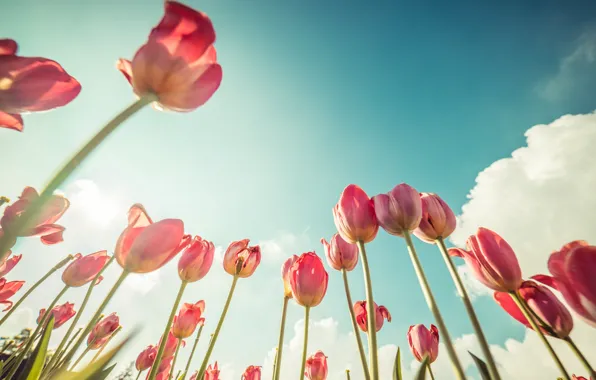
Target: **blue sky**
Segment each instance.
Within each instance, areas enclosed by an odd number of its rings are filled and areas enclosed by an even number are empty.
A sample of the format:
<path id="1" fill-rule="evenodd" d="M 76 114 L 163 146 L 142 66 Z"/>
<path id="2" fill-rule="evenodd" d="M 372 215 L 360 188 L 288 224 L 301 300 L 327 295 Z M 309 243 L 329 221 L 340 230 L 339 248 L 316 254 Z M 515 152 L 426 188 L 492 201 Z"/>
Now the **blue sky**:
<path id="1" fill-rule="evenodd" d="M 246 237 L 269 244 L 268 256 L 253 278 L 242 280 L 216 351 L 216 359 L 233 363 L 236 369 L 261 362 L 276 342 L 282 291 L 278 273 L 283 257 L 313 249 L 323 255 L 318 239 L 334 234 L 331 210 L 345 185 L 356 182 L 372 196 L 405 181 L 421 191 L 437 192 L 459 213 L 479 172 L 525 143 L 524 132 L 532 125 L 550 122 L 561 115 L 591 112 L 594 108 L 594 34 L 596 30 L 596 5 L 590 1 L 458 1 L 376 1 L 369 4 L 350 1 L 185 1 L 211 15 L 218 37 L 216 45 L 225 76 L 221 88 L 205 106 L 190 114 L 159 113 L 147 108 L 127 123 L 80 168 L 63 191 L 80 192 L 80 179 L 91 181 L 100 207 L 81 206 L 65 219 L 67 242 L 49 249 L 32 240 L 23 243 L 21 251 L 35 270 L 21 270 L 30 281 L 70 250 L 86 253 L 101 249 L 112 249 L 130 204 L 141 201 L 155 218 L 174 217 L 184 219 L 187 231 L 213 240 L 218 247 Z M 131 58 L 162 14 L 161 1 L 21 1 L 4 4 L 3 36 L 18 40 L 21 55 L 54 58 L 82 83 L 82 93 L 70 106 L 53 112 L 25 116 L 25 133 L 0 130 L 0 157 L 4 163 L 2 192 L 14 198 L 26 184 L 40 188 L 51 172 L 106 121 L 134 99 L 128 84 L 114 66 L 119 57 Z M 395 319 L 379 333 L 380 344 L 397 344 L 406 350 L 405 335 L 409 324 L 432 322 L 401 241 L 382 232 L 369 248 L 376 301 L 387 306 Z M 177 288 L 173 265 L 165 267 L 150 293 L 121 298 L 122 314 L 130 313 L 129 326 L 146 317 L 155 331 L 146 331 L 135 349 L 156 341 Z M 422 261 L 454 338 L 472 332 L 446 271 L 434 247 L 418 243 Z M 187 298 L 207 299 L 207 320 L 216 321 L 230 280 L 216 261 L 209 277 L 189 290 Z M 491 343 L 502 344 L 507 337 L 522 338 L 524 330 L 510 321 L 488 298 L 479 298 L 478 311 Z M 342 334 L 350 331 L 340 274 L 332 271 L 327 299 L 311 314 L 315 320 L 333 316 Z M 360 267 L 350 275 L 355 300 L 364 297 Z M 300 308 L 290 308 L 290 327 L 302 317 Z M 28 305 L 35 311 L 43 306 L 43 297 Z M 34 258 L 42 255 L 45 268 Z"/>

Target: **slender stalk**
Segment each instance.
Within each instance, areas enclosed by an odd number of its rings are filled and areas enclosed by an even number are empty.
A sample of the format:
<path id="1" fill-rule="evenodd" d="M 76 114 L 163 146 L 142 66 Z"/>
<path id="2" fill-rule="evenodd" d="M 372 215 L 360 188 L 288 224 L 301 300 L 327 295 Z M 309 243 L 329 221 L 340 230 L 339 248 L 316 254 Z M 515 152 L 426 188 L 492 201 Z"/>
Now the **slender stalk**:
<path id="1" fill-rule="evenodd" d="M 373 298 L 372 284 L 370 271 L 365 248 L 363 241 L 358 241 L 357 245 L 359 249 L 364 275 L 366 296 L 367 314 L 367 329 L 369 353 L 369 358 L 370 368 L 369 366 L 370 377 L 374 380 L 378 380 L 379 378 L 378 358 L 377 351 L 376 324 L 376 315 L 375 304 Z"/>
<path id="2" fill-rule="evenodd" d="M 459 274 L 454 264 L 449 255 L 446 247 L 443 238 L 439 237 L 436 241 L 439 249 L 447 266 L 456 288 L 463 302 L 476 335 L 485 358 L 491 379 L 494 380 L 501 380 L 496 364 L 492 355 L 487 341 L 470 299 Z"/>
<path id="3" fill-rule="evenodd" d="M 80 327 L 73 335 L 70 340 L 67 344 L 63 351 L 59 353 L 59 357 L 56 362 L 55 368 L 59 368 L 63 366 L 64 364 L 64 353 L 68 352 L 72 345 L 75 340 L 83 330 L 83 327 Z M 52 369 L 49 373 L 51 373 Z"/>
<path id="4" fill-rule="evenodd" d="M 175 380 L 179 379 L 181 372 L 181 371 L 180 369 L 176 375 Z"/>
<path id="5" fill-rule="evenodd" d="M 276 357 L 274 364 L 275 365 L 274 372 L 274 380 L 279 380 L 280 372 L 281 362 L 283 347 L 283 342 L 284 338 L 285 328 L 287 309 L 289 297 L 284 296 L 283 302 L 281 322 Z"/>
<path id="6" fill-rule="evenodd" d="M 198 332 L 193 345 L 191 352 L 186 364 L 184 371 L 185 378 L 187 374 L 193 357 L 200 338 L 204 325 L 200 325 Z"/>
<path id="7" fill-rule="evenodd" d="M 308 337 L 309 325 L 309 321 L 310 307 L 306 306 L 308 307 L 305 307 L 305 320 L 304 333 L 303 348 L 301 364 L 300 380 L 304 380 L 305 374 L 305 367 L 307 355 Z"/>
<path id="8" fill-rule="evenodd" d="M 174 370 L 175 370 L 175 366 L 176 364 L 177 358 L 181 344 L 182 339 L 178 339 L 174 356 L 170 370 L 169 377 L 170 380 L 172 379 L 172 375 Z M 177 377 L 176 378 L 177 380 Z"/>
<path id="9" fill-rule="evenodd" d="M 182 281 L 177 295 L 174 303 L 172 307 L 171 312 L 166 325 L 162 334 L 161 341 L 155 360 L 151 368 L 148 380 L 154 380 L 157 375 L 158 370 L 161 362 L 170 330 L 173 320 L 175 315 L 178 310 L 178 306 L 185 289 L 188 283 L 186 281 Z"/>
<path id="10" fill-rule="evenodd" d="M 212 336 L 206 353 L 198 373 L 197 379 L 203 379 L 206 368 L 211 354 L 215 345 L 216 341 L 229 307 L 239 276 L 233 276 L 233 281 L 221 315 L 215 330 Z"/>
<path id="11" fill-rule="evenodd" d="M 19 236 L 23 231 L 40 211 L 47 200 L 51 197 L 54 192 L 75 170 L 100 144 L 126 120 L 140 110 L 146 105 L 158 99 L 155 94 L 148 94 L 141 97 L 132 104 L 126 108 L 109 122 L 77 152 L 54 176 L 48 183 L 37 199 L 33 201 L 26 211 L 18 220 L 13 228 L 11 228 L 10 234 L 6 234 L 0 240 L 0 259 L 4 259 L 15 237 Z"/>
<path id="12" fill-rule="evenodd" d="M 349 380 L 351 379 L 350 374 L 350 370 L 348 369 L 346 369 L 346 379 Z"/>
<path id="13" fill-rule="evenodd" d="M 444 342 L 455 373 L 458 379 L 465 379 L 465 375 L 452 343 L 450 336 L 439 309 L 417 254 L 410 235 L 409 231 L 404 231 L 404 236 L 410 257 L 419 281 L 420 285 L 428 306 L 434 317 L 440 331 L 442 340 Z"/>
<path id="14" fill-rule="evenodd" d="M 138 373 L 136 379 L 136 380 L 140 380 L 139 379 L 142 373 L 142 371 L 138 371 Z"/>
<path id="15" fill-rule="evenodd" d="M 587 359 L 579 349 L 573 340 L 569 336 L 565 338 L 564 339 L 568 344 L 571 349 L 581 362 L 588 371 L 590 373 L 590 377 L 594 378 L 596 380 L 596 372 Z"/>
<path id="16" fill-rule="evenodd" d="M 359 329 L 356 320 L 353 308 L 353 302 L 351 297 L 351 293 L 349 287 L 347 275 L 347 271 L 345 269 L 341 269 L 347 301 L 353 329 L 356 339 L 358 347 L 365 378 L 366 380 L 370 380 L 370 375 L 365 353 L 362 342 Z"/>
<path id="17" fill-rule="evenodd" d="M 10 340 L 5 343 L 0 351 L 0 355 L 4 354 L 5 351 L 9 348 L 15 343 L 14 340 Z"/>
<path id="18" fill-rule="evenodd" d="M 114 337 L 121 331 L 122 327 L 123 326 L 118 326 L 116 330 L 112 333 L 104 344 L 99 348 L 97 352 L 92 359 L 90 363 L 91 363 L 95 362 L 104 350 L 109 344 Z"/>
<path id="19" fill-rule="evenodd" d="M 571 380 L 566 370 L 561 361 L 539 327 L 535 319 L 526 304 L 522 297 L 521 298 L 517 292 L 510 292 L 510 295 L 532 328 L 538 335 L 540 339 L 547 349 L 552 358 L 559 369 L 565 380 Z"/>
<path id="20" fill-rule="evenodd" d="M 43 276 L 30 288 L 27 291 L 0 320 L 0 325 L 2 325 L 10 316 L 22 303 L 31 293 L 49 277 L 56 271 L 68 263 L 75 256 L 69 255 L 62 260 L 53 267 Z"/>
<path id="21" fill-rule="evenodd" d="M 276 347 L 275 352 L 275 354 L 273 364 L 273 372 L 272 379 L 275 379 L 276 374 L 277 362 L 278 350 Z"/>
<path id="22" fill-rule="evenodd" d="M 434 374 L 432 370 L 431 365 L 429 362 L 427 365 L 428 372 L 430 376 L 431 380 L 435 380 Z"/>
<path id="23" fill-rule="evenodd" d="M 70 370 L 74 370 L 78 364 L 87 353 L 88 353 L 90 349 L 91 348 L 87 347 L 85 349 L 79 357 L 74 363 Z"/>

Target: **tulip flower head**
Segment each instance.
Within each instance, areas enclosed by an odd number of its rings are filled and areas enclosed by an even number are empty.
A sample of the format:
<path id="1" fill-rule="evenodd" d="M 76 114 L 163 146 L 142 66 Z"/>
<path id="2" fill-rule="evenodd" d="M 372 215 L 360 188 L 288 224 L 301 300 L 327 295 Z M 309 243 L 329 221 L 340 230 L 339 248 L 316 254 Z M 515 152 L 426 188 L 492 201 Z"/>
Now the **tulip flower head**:
<path id="1" fill-rule="evenodd" d="M 66 105 L 70 102 L 79 94 L 81 87 L 79 83 L 63 69 L 61 65 L 50 59 L 35 57 L 23 57 L 15 55 L 19 45 L 12 39 L 0 39 L 0 127 L 23 131 L 23 120 L 20 114 L 34 112 L 45 111 Z"/>
<path id="2" fill-rule="evenodd" d="M 55 306 L 50 312 L 54 317 L 54 325 L 53 329 L 56 329 L 60 327 L 74 316 L 77 313 L 74 309 L 74 304 L 67 302 L 62 305 Z M 39 311 L 37 323 L 41 323 L 46 311 L 45 307 Z"/>
<path id="3" fill-rule="evenodd" d="M 162 358 L 168 358 L 173 357 L 178 343 L 178 338 L 173 334 L 172 329 L 170 329 L 166 342 L 165 347 Z M 181 342 L 181 347 L 185 347 L 185 342 L 183 339 Z M 160 340 L 157 346 L 159 348 L 162 339 L 160 337 Z"/>
<path id="4" fill-rule="evenodd" d="M 246 368 L 246 369 L 241 378 L 241 380 L 261 380 L 261 366 L 255 366 L 251 365 Z"/>
<path id="5" fill-rule="evenodd" d="M 153 346 L 154 345 L 149 345 L 139 354 L 136 360 L 135 364 L 135 368 L 139 371 L 143 371 L 150 368 L 153 364 L 157 355 L 157 347 Z"/>
<path id="6" fill-rule="evenodd" d="M 344 240 L 350 243 L 356 243 L 359 241 L 367 243 L 373 240 L 376 236 L 379 227 L 375 213 L 373 202 L 364 191 L 357 185 L 351 184 L 344 189 L 337 204 L 333 209 L 334 222 L 339 233 Z"/>
<path id="7" fill-rule="evenodd" d="M 586 378 L 587 377 L 572 375 L 572 380 L 590 380 Z"/>
<path id="8" fill-rule="evenodd" d="M 151 31 L 147 43 L 137 51 L 132 61 L 120 59 L 117 66 L 132 86 L 136 95 L 141 96 L 151 93 L 158 97 L 157 108 L 183 112 L 192 111 L 205 103 L 219 87 L 222 79 L 222 68 L 217 62 L 216 50 L 213 46 L 215 39 L 215 33 L 210 19 L 204 14 L 175 1 L 165 1 L 165 13 L 159 24 Z"/>
<path id="9" fill-rule="evenodd" d="M 433 193 L 420 193 L 422 209 L 422 217 L 418 227 L 412 232 L 420 239 L 428 243 L 434 243 L 439 238 L 448 238 L 456 228 L 456 219 L 455 215 L 449 206 L 437 195 Z"/>
<path id="10" fill-rule="evenodd" d="M 0 304 L 7 305 L 3 311 L 7 311 L 13 306 L 13 302 L 9 300 L 20 288 L 24 285 L 25 281 L 15 281 L 7 282 L 5 278 L 0 278 Z"/>
<path id="11" fill-rule="evenodd" d="M 80 287 L 92 281 L 103 268 L 109 258 L 106 250 L 100 251 L 84 256 L 80 254 L 75 255 L 75 259 L 67 266 L 62 275 L 62 279 L 65 284 L 72 287 Z"/>
<path id="12" fill-rule="evenodd" d="M 162 267 L 190 243 L 190 236 L 184 234 L 184 223 L 178 219 L 165 219 L 154 223 L 151 219 L 142 205 L 136 204 L 130 208 L 128 215 L 128 226 L 122 233 L 117 242 L 114 254 L 118 263 L 124 270 L 134 273 L 146 273 L 154 271 Z"/>
<path id="13" fill-rule="evenodd" d="M 456 248 L 450 248 L 448 253 L 452 256 L 462 257 L 470 269 L 475 278 L 489 288 L 496 291 L 507 292 L 516 291 L 521 286 L 522 280 L 521 270 L 514 251 L 508 243 L 500 236 L 496 233 L 488 229 L 480 227 L 476 234 L 469 237 L 466 244 L 468 250 Z"/>
<path id="14" fill-rule="evenodd" d="M 178 271 L 180 279 L 187 282 L 195 282 L 203 278 L 210 270 L 213 260 L 215 248 L 212 242 L 204 240 L 200 236 L 195 236 L 193 240 L 183 252 L 178 263 Z"/>
<path id="15" fill-rule="evenodd" d="M 367 301 L 357 301 L 353 306 L 354 315 L 355 315 L 357 324 L 364 333 L 368 331 L 367 305 Z M 389 322 L 391 322 L 391 315 L 388 310 L 385 306 L 379 306 L 375 303 L 375 325 L 377 333 L 382 328 L 385 319 Z"/>
<path id="16" fill-rule="evenodd" d="M 0 277 L 3 277 L 9 273 L 18 263 L 21 259 L 23 255 L 13 255 L 13 256 L 5 260 L 0 266 Z"/>
<path id="17" fill-rule="evenodd" d="M 374 211 L 378 220 L 379 225 L 391 235 L 399 236 L 403 236 L 405 231 L 413 231 L 418 227 L 422 217 L 422 203 L 418 191 L 409 185 L 403 183 L 396 186 L 388 193 L 376 195 L 372 199 L 374 206 Z"/>
<path id="18" fill-rule="evenodd" d="M 210 364 L 205 371 L 203 380 L 219 380 L 220 369 L 219 371 L 218 366 L 217 360 L 213 366 Z"/>
<path id="19" fill-rule="evenodd" d="M 190 303 L 185 303 L 180 310 L 173 323 L 172 328 L 172 332 L 175 337 L 179 339 L 187 338 L 193 334 L 198 324 L 203 324 L 204 318 L 201 317 L 204 311 L 205 305 L 205 301 L 201 300 L 194 304 Z"/>
<path id="20" fill-rule="evenodd" d="M 289 272 L 290 282 L 293 297 L 298 304 L 307 307 L 313 307 L 319 305 L 326 293 L 328 282 L 328 275 L 320 258 L 313 252 L 308 252 L 302 254 L 293 264 Z"/>
<path id="21" fill-rule="evenodd" d="M 224 255 L 223 264 L 225 271 L 230 274 L 241 278 L 245 278 L 251 276 L 258 266 L 261 260 L 261 251 L 259 246 L 248 246 L 250 239 L 243 239 L 243 240 L 232 242 L 227 249 Z"/>
<path id="22" fill-rule="evenodd" d="M 110 338 L 115 331 L 120 327 L 119 318 L 115 312 L 104 318 L 95 325 L 92 330 L 88 337 L 87 344 L 92 349 L 96 349 L 104 345 Z"/>
<path id="23" fill-rule="evenodd" d="M 427 354 L 429 357 L 429 364 L 435 361 L 438 355 L 439 333 L 437 327 L 431 324 L 430 330 L 421 324 L 410 326 L 407 334 L 408 342 L 411 352 L 419 362 L 422 362 Z"/>
<path id="24" fill-rule="evenodd" d="M 298 255 L 293 255 L 287 259 L 283 264 L 281 269 L 281 273 L 282 279 L 284 286 L 284 296 L 288 298 L 292 298 L 292 292 L 290 282 L 290 270 L 294 262 L 298 259 Z"/>
<path id="25" fill-rule="evenodd" d="M 340 270 L 344 269 L 350 271 L 354 269 L 358 261 L 358 249 L 357 245 L 346 242 L 339 234 L 334 234 L 329 244 L 325 239 L 321 239 L 321 243 L 323 244 L 328 264 L 335 270 Z"/>
<path id="26" fill-rule="evenodd" d="M 327 358 L 323 352 L 319 350 L 313 355 L 307 358 L 305 368 L 305 376 L 310 380 L 326 380 L 328 372 Z"/>

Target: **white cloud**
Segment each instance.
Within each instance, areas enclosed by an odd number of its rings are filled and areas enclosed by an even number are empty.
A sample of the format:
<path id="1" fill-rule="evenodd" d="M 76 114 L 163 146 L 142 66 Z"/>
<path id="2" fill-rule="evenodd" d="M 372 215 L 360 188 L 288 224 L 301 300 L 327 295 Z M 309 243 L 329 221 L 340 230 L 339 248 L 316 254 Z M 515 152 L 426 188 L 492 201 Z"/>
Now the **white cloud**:
<path id="1" fill-rule="evenodd" d="M 306 235 L 307 227 L 306 231 L 298 235 L 286 232 L 280 232 L 274 239 L 259 241 L 258 244 L 260 245 L 262 253 L 262 258 L 264 262 L 274 264 L 281 264 L 285 259 L 293 254 L 300 254 L 308 250 L 312 250 L 309 237 Z"/>
<path id="2" fill-rule="evenodd" d="M 125 280 L 123 285 L 129 288 L 134 291 L 144 295 L 150 291 L 159 283 L 160 279 L 160 271 L 149 272 L 151 273 L 141 274 L 130 274 Z"/>
<path id="3" fill-rule="evenodd" d="M 492 291 L 477 280 L 473 276 L 469 268 L 465 265 L 457 266 L 457 270 L 464 283 L 469 296 L 472 301 L 478 297 L 487 295 L 491 295 L 494 293 Z M 454 292 L 459 296 L 459 292 L 455 291 Z"/>
<path id="4" fill-rule="evenodd" d="M 71 208 L 70 213 L 75 213 L 79 214 L 86 219 L 100 227 L 105 228 L 121 216 L 121 211 L 124 207 L 118 204 L 101 192 L 98 186 L 93 180 L 86 179 L 77 180 L 66 188 L 65 195 L 71 202 Z"/>

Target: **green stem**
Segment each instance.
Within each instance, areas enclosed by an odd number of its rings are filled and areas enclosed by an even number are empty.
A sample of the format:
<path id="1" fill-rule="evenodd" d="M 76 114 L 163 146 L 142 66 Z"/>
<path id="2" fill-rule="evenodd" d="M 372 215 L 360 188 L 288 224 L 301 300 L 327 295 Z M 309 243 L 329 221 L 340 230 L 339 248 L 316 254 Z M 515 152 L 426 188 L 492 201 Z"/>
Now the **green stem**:
<path id="1" fill-rule="evenodd" d="M 478 340 L 488 366 L 489 373 L 492 380 L 501 380 L 500 375 L 498 372 L 496 364 L 492 355 L 487 341 L 470 299 L 459 274 L 454 264 L 449 255 L 446 247 L 443 238 L 439 237 L 436 241 L 439 249 L 447 266 L 456 288 L 462 300 Z"/>
<path id="2" fill-rule="evenodd" d="M 140 380 L 139 379 L 142 373 L 142 371 L 138 371 L 138 373 L 136 379 L 136 380 Z"/>
<path id="3" fill-rule="evenodd" d="M 150 380 L 154 380 L 157 375 L 157 371 L 158 371 L 168 338 L 171 326 L 174 318 L 178 310 L 178 306 L 180 302 L 185 289 L 188 283 L 186 281 L 182 281 L 177 295 L 174 303 L 172 307 L 170 315 L 167 323 L 162 334 L 161 342 L 154 362 L 151 369 L 148 379 Z"/>
<path id="4" fill-rule="evenodd" d="M 354 333 L 357 343 L 361 360 L 362 365 L 365 379 L 368 380 L 370 379 L 370 375 L 365 353 L 362 342 L 359 329 L 356 320 L 353 308 L 353 302 L 351 297 L 351 293 L 349 287 L 347 275 L 347 271 L 343 267 L 341 271 L 343 279 L 345 292 L 346 296 L 353 329 Z"/>
<path id="5" fill-rule="evenodd" d="M 435 380 L 434 374 L 432 370 L 430 362 L 428 362 L 427 365 L 428 372 L 430 376 L 431 380 Z"/>
<path id="6" fill-rule="evenodd" d="M 118 326 L 116 330 L 111 334 L 107 340 L 99 349 L 92 359 L 90 363 L 92 363 L 96 361 L 104 350 L 109 344 L 114 337 L 121 331 L 122 327 L 123 326 Z"/>
<path id="7" fill-rule="evenodd" d="M 206 368 L 211 354 L 215 345 L 218 335 L 220 331 L 231 301 L 237 282 L 239 277 L 236 274 L 233 278 L 233 281 L 221 315 L 215 330 L 213 334 L 206 353 L 198 373 L 197 379 L 203 379 Z"/>
<path id="8" fill-rule="evenodd" d="M 71 368 L 70 371 L 73 371 L 74 369 L 83 358 L 89 351 L 90 350 L 89 347 L 86 347 L 82 354 L 79 357 L 75 362 Z"/>
<path id="9" fill-rule="evenodd" d="M 178 340 L 174 356 L 170 370 L 169 377 L 170 380 L 172 379 L 172 375 L 174 370 L 175 370 L 175 366 L 177 359 L 177 358 L 181 344 L 182 339 L 178 339 Z M 177 380 L 177 377 L 176 378 Z"/>
<path id="10" fill-rule="evenodd" d="M 303 347 L 302 357 L 301 364 L 300 380 L 304 380 L 305 374 L 305 367 L 307 355 L 308 337 L 309 325 L 309 321 L 310 307 L 306 306 L 305 309 L 305 319 Z"/>
<path id="11" fill-rule="evenodd" d="M 367 323 L 368 345 L 369 348 L 370 376 L 373 380 L 379 380 L 379 375 L 377 348 L 376 325 L 376 315 L 375 304 L 373 298 L 372 284 L 370 271 L 365 248 L 363 241 L 358 241 L 357 245 L 359 249 L 364 275 L 367 311 Z"/>
<path id="12" fill-rule="evenodd" d="M 582 363 L 586 369 L 587 369 L 590 374 L 590 377 L 595 379 L 596 380 L 596 372 L 583 354 L 576 345 L 574 341 L 569 336 L 563 339 L 568 343 L 568 344 L 574 353 Z"/>
<path id="13" fill-rule="evenodd" d="M 68 263 L 74 256 L 73 255 L 69 255 L 62 260 L 53 267 L 42 277 L 29 289 L 27 291 L 0 320 L 0 325 L 2 325 L 10 316 L 22 303 L 31 293 L 49 277 L 56 271 Z"/>
<path id="14" fill-rule="evenodd" d="M 281 363 L 282 354 L 286 319 L 287 309 L 289 298 L 284 296 L 283 302 L 281 322 L 280 330 L 279 335 L 278 344 L 275 362 L 274 376 L 274 380 L 279 380 Z"/>
<path id="15" fill-rule="evenodd" d="M 570 380 L 569 376 L 561 361 L 539 327 L 538 326 L 536 321 L 526 304 L 522 297 L 521 298 L 517 292 L 510 292 L 510 295 L 532 328 L 538 335 L 540 339 L 547 349 L 552 358 L 559 369 L 565 380 Z"/>
<path id="16" fill-rule="evenodd" d="M 204 325 L 200 325 L 198 332 L 193 345 L 191 352 L 186 364 L 184 371 L 184 374 L 185 378 L 188 373 L 189 368 L 197 346 L 203 329 Z"/>
<path id="17" fill-rule="evenodd" d="M 349 380 L 351 379 L 350 374 L 350 370 L 346 369 L 346 379 Z"/>
<path id="18" fill-rule="evenodd" d="M 434 317 L 440 331 L 442 340 L 445 344 L 448 355 L 452 363 L 454 371 L 458 379 L 465 379 L 465 375 L 452 343 L 450 336 L 443 319 L 421 264 L 412 241 L 409 231 L 404 231 L 404 236 L 410 257 L 419 281 L 420 285 L 428 306 Z"/>
<path id="19" fill-rule="evenodd" d="M 272 379 L 274 380 L 276 375 L 277 361 L 278 351 L 277 347 L 276 349 L 273 364 L 273 374 Z"/>

